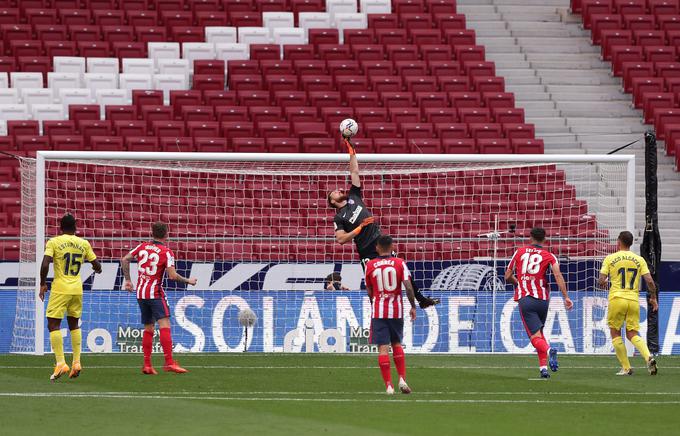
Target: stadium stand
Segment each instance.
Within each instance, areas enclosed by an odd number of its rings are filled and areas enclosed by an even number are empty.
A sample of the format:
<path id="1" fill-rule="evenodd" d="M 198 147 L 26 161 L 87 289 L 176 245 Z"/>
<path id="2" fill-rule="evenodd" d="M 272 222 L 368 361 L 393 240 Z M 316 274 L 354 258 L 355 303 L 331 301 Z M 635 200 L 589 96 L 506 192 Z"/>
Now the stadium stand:
<path id="1" fill-rule="evenodd" d="M 562 116 L 580 110 L 575 103 L 558 107 L 551 101 L 527 101 L 525 92 L 519 105 L 512 91 L 520 82 L 503 56 L 488 56 L 499 51 L 496 31 L 508 31 L 522 43 L 523 24 L 503 21 L 514 12 L 498 13 L 503 6 L 456 5 L 454 0 L 349 0 L 310 1 L 285 3 L 163 1 L 118 2 L 103 10 L 87 2 L 79 8 L 24 8 L 9 1 L 0 9 L 0 132 L 3 150 L 29 157 L 38 149 L 83 149 L 87 150 L 304 152 L 339 151 L 337 125 L 340 118 L 355 117 L 362 126 L 357 140 L 362 152 L 499 153 L 543 153 L 545 143 L 534 135 L 548 132 L 543 121 L 535 126 L 525 119 L 525 113 Z M 560 186 L 542 186 L 537 174 L 526 174 L 537 181 L 537 198 L 546 212 L 570 202 L 574 214 L 559 223 L 545 222 L 549 229 L 564 235 L 596 230 L 595 218 L 587 215 L 587 203 L 576 198 L 576 191 L 587 197 L 587 187 L 568 185 L 564 174 L 556 172 Z M 18 235 L 19 178 L 14 159 L 1 155 L 0 167 L 10 180 L 2 185 L 4 202 L 0 205 L 4 233 Z M 3 242 L 4 259 L 16 259 L 17 246 Z M 491 21 L 475 23 L 473 30 L 465 23 L 487 13 L 489 7 Z M 425 223 L 408 228 L 428 233 L 435 228 Z M 588 254 L 592 248 L 576 246 L 573 254 Z M 485 212 L 472 207 L 470 211 L 483 221 Z M 539 223 L 526 220 L 520 230 Z M 69 204 L 49 209 L 50 216 Z M 489 174 L 489 183 L 504 175 Z M 468 187 L 470 196 L 482 188 Z M 474 230 L 459 228 L 458 236 Z M 514 44 L 506 59 L 518 51 Z M 264 220 L 259 228 L 271 228 Z M 568 194 L 555 199 L 557 191 Z M 433 189 L 423 180 L 423 189 Z M 318 194 L 324 199 L 326 186 Z M 374 202 L 384 200 L 376 193 Z"/>

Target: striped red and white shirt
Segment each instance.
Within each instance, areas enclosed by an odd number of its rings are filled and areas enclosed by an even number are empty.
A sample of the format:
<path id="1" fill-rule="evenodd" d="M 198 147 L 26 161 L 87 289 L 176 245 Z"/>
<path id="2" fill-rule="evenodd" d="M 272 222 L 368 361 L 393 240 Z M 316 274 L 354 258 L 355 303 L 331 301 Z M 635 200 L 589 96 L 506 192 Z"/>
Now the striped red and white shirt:
<path id="1" fill-rule="evenodd" d="M 162 285 L 164 274 L 167 267 L 175 267 L 175 261 L 174 253 L 166 246 L 160 242 L 154 241 L 140 244 L 129 253 L 136 258 L 138 263 L 138 278 L 136 288 L 137 299 L 155 299 L 164 298 L 164 293 Z"/>
<path id="2" fill-rule="evenodd" d="M 406 264 L 402 259 L 390 256 L 374 258 L 368 262 L 366 268 L 366 283 L 370 286 L 373 292 L 372 318 L 379 318 L 398 319 L 403 318 L 403 309 L 402 286 L 403 281 L 410 279 L 410 272 Z"/>
<path id="3" fill-rule="evenodd" d="M 508 267 L 513 268 L 518 282 L 515 291 L 514 298 L 515 302 L 524 297 L 529 296 L 543 300 L 549 300 L 550 287 L 546 277 L 546 272 L 551 265 L 557 265 L 558 261 L 555 255 L 537 245 L 530 245 L 518 249 L 514 254 Z"/>

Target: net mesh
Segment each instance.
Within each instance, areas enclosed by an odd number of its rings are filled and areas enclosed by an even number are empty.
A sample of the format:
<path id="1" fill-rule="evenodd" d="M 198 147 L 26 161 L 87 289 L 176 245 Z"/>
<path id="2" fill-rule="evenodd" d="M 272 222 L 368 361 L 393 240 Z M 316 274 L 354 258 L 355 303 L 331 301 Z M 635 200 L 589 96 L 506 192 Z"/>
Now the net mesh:
<path id="1" fill-rule="evenodd" d="M 250 306 L 259 318 L 248 337 L 247 349 L 258 351 L 299 351 L 303 350 L 366 351 L 364 334 L 370 323 L 370 309 L 362 291 L 362 270 L 353 244 L 339 245 L 334 241 L 333 212 L 325 201 L 329 191 L 350 186 L 347 163 L 299 162 L 293 154 L 286 162 L 151 161 L 78 159 L 45 161 L 45 174 L 45 236 L 57 236 L 59 219 L 67 211 L 78 219 L 78 234 L 88 239 L 104 265 L 104 274 L 93 276 L 86 266 L 81 270 L 85 283 L 83 326 L 88 351 L 135 351 L 140 344 L 138 310 L 134 297 L 122 291 L 118 259 L 137 244 L 150 239 L 150 225 L 158 219 L 169 224 L 170 246 L 179 261 L 179 272 L 199 278 L 196 288 L 166 284 L 175 322 L 173 333 L 179 351 L 241 351 L 246 338 L 236 316 L 239 310 Z M 562 320 L 561 300 L 554 297 L 549 322 L 554 337 L 561 338 L 565 351 L 609 350 L 603 326 L 604 312 L 598 303 L 606 295 L 594 288 L 600 260 L 614 249 L 615 236 L 625 227 L 626 177 L 625 163 L 433 163 L 360 163 L 363 198 L 384 233 L 394 237 L 399 255 L 409 262 L 417 284 L 425 293 L 442 297 L 443 305 L 429 310 L 413 325 L 407 322 L 405 342 L 413 351 L 520 351 L 530 347 L 502 276 L 507 261 L 535 225 L 546 228 L 549 248 L 560 258 L 569 289 L 583 299 L 582 306 Z M 12 348 L 16 353 L 35 350 L 35 243 L 25 242 L 21 246 L 22 274 Z M 22 161 L 22 236 L 35 237 L 35 161 Z M 347 291 L 325 291 L 325 276 L 339 271 Z M 590 339 L 576 337 L 591 331 Z"/>

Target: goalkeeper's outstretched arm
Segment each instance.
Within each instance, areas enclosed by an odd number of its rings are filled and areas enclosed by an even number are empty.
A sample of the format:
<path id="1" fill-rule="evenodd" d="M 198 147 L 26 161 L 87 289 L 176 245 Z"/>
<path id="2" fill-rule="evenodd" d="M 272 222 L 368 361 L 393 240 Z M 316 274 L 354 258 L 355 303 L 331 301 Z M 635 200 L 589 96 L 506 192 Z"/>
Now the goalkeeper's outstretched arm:
<path id="1" fill-rule="evenodd" d="M 349 166 L 351 183 L 352 185 L 357 187 L 361 187 L 360 175 L 359 170 L 358 162 L 355 149 L 349 138 L 343 138 L 343 142 L 347 148 L 350 158 Z"/>

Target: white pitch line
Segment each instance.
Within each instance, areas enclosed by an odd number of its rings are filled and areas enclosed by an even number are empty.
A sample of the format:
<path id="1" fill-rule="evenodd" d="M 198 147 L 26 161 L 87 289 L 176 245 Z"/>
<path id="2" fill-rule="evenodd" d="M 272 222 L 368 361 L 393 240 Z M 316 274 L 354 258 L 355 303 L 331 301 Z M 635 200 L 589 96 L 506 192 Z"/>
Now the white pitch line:
<path id="1" fill-rule="evenodd" d="M 318 369 L 367 369 L 374 370 L 377 366 L 271 366 L 256 365 L 250 366 L 213 365 L 182 365 L 187 368 L 200 369 L 259 369 L 274 370 L 278 369 L 287 370 L 295 369 L 299 370 Z M 415 370 L 422 369 L 452 369 L 475 370 L 492 369 L 496 370 L 501 369 L 519 370 L 526 369 L 536 369 L 536 366 L 429 366 L 413 365 L 408 368 Z M 94 365 L 92 366 L 87 366 L 83 369 L 139 369 L 141 365 Z M 617 369 L 617 366 L 560 366 L 561 370 L 570 370 Z M 4 366 L 0 365 L 0 369 L 52 369 L 52 366 Z M 671 369 L 680 369 L 680 366 L 660 366 L 660 370 Z M 645 367 L 633 367 L 642 369 Z"/>
<path id="2" fill-rule="evenodd" d="M 161 396 L 165 395 L 178 396 L 241 395 L 381 395 L 385 395 L 383 391 L 178 391 L 147 391 L 143 392 L 127 391 L 107 391 L 103 392 L 83 391 L 57 392 L 0 392 L 0 396 L 8 396 L 28 394 L 39 396 L 61 395 L 86 396 L 97 394 L 114 396 L 127 395 L 148 395 Z M 513 395 L 544 396 L 607 396 L 630 395 L 640 395 L 640 391 L 628 392 L 547 392 L 525 391 L 486 392 L 476 391 L 416 391 L 413 395 L 462 395 L 467 396 L 471 395 L 482 396 L 490 395 L 507 396 Z M 669 396 L 680 396 L 680 392 L 644 392 L 644 395 Z"/>
<path id="3" fill-rule="evenodd" d="M 306 398 L 284 397 L 234 397 L 200 396 L 154 395 L 104 395 L 100 394 L 76 395 L 53 393 L 0 393 L 0 397 L 29 398 L 34 398 L 38 397 L 51 398 L 59 397 L 68 398 L 122 399 L 141 399 L 145 400 L 152 399 L 166 400 L 170 399 L 191 400 L 231 401 L 235 402 L 244 401 L 251 402 L 255 401 L 284 402 L 317 402 L 338 403 L 393 402 L 404 403 L 457 404 L 477 404 L 481 403 L 498 404 L 588 404 L 596 405 L 603 404 L 620 405 L 624 404 L 643 405 L 680 405 L 680 401 L 606 401 L 584 400 L 559 400 L 489 399 L 420 399 L 411 397 L 410 399 L 384 398 L 380 399 L 372 398 L 363 399 L 351 398 Z"/>

